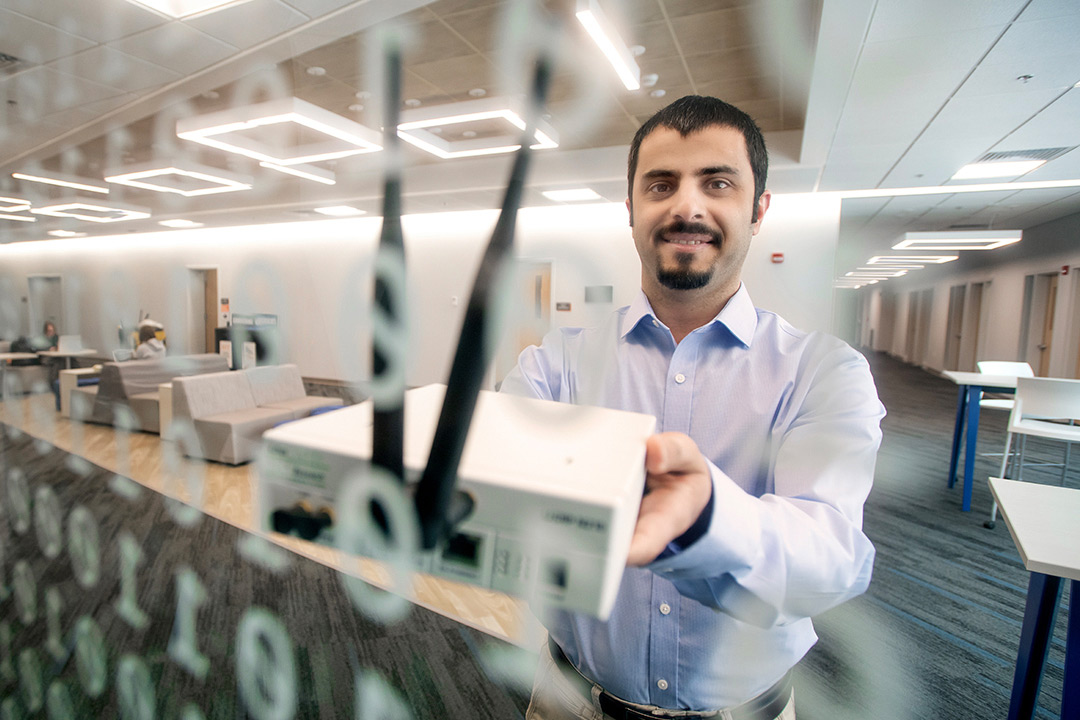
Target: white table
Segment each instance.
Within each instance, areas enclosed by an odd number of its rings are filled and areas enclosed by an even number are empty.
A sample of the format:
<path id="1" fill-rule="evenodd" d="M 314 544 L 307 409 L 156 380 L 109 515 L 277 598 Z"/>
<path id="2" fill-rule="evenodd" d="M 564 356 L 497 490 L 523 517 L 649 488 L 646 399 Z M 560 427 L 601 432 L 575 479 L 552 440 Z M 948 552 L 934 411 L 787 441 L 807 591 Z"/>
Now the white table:
<path id="1" fill-rule="evenodd" d="M 1051 641 L 1057 609 L 1063 589 L 1062 579 L 1071 580 L 1069 620 L 1067 633 L 1064 684 L 1062 696 L 1061 719 L 1066 720 L 1080 719 L 1080 521 L 1080 489 L 990 478 L 990 487 L 1024 564 L 1031 574 L 1010 703 L 1009 720 L 1028 720 L 1033 717 L 1038 698 L 1042 674 Z"/>
<path id="2" fill-rule="evenodd" d="M 0 353 L 0 400 L 3 400 L 6 386 L 6 369 L 10 361 L 15 360 L 37 359 L 36 353 L 16 352 Z"/>
<path id="3" fill-rule="evenodd" d="M 93 349 L 82 349 L 84 350 L 63 352 L 59 351 L 39 351 L 36 355 L 40 357 L 57 358 L 65 358 L 65 369 L 71 369 L 71 362 L 73 357 L 83 357 L 96 355 L 97 351 Z"/>
<path id="4" fill-rule="evenodd" d="M 59 372 L 59 385 L 61 408 L 61 415 L 64 417 L 71 417 L 71 394 L 74 389 L 79 386 L 79 380 L 85 378 L 91 378 L 100 376 L 101 369 L 99 365 L 91 368 L 82 368 L 63 370 Z"/>
<path id="5" fill-rule="evenodd" d="M 965 450 L 963 497 L 962 506 L 963 511 L 971 511 L 972 486 L 980 410 L 979 402 L 983 391 L 1015 391 L 1017 384 L 1016 376 L 993 375 L 974 372 L 946 371 L 943 374 L 959 386 L 959 394 L 948 478 L 948 487 L 952 488 L 955 484 L 961 438 L 967 414 L 967 428 Z"/>

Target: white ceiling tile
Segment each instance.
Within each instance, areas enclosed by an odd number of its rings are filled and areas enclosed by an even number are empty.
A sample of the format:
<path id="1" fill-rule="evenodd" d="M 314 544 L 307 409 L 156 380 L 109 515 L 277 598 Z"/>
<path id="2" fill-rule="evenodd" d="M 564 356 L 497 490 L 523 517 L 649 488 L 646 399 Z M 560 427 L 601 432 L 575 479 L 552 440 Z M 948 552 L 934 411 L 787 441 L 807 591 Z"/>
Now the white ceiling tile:
<path id="1" fill-rule="evenodd" d="M 1047 163 L 1034 171 L 1025 175 L 1022 179 L 1032 181 L 1080 179 L 1080 150 L 1074 150 L 1058 158 Z"/>
<path id="2" fill-rule="evenodd" d="M 8 100 L 15 100 L 18 105 L 20 117 L 29 122 L 33 122 L 42 117 L 73 107 L 98 101 L 121 94 L 115 89 L 71 76 L 48 67 L 38 67 L 19 74 L 0 83 L 0 95 L 4 95 Z"/>
<path id="3" fill-rule="evenodd" d="M 236 48 L 209 36 L 180 22 L 175 21 L 123 39 L 112 44 L 117 50 L 185 75 L 190 74 L 235 54 Z"/>
<path id="4" fill-rule="evenodd" d="M 4 0 L 5 7 L 13 11 L 97 43 L 105 43 L 167 22 L 166 18 L 128 0 L 94 0 L 90 2 L 75 0 Z"/>
<path id="5" fill-rule="evenodd" d="M 186 21 L 187 25 L 240 49 L 244 49 L 285 32 L 308 21 L 307 16 L 278 0 L 249 0 L 249 1 L 212 13 L 196 17 Z"/>
<path id="6" fill-rule="evenodd" d="M 86 39 L 64 31 L 57 27 L 41 22 L 6 9 L 0 9 L 0 46 L 6 54 L 14 56 L 34 65 L 44 64 L 59 58 L 68 56 L 91 47 L 95 44 Z"/>
<path id="7" fill-rule="evenodd" d="M 1073 0 L 1032 0 L 1021 15 L 1020 20 L 1024 21 L 1060 17 L 1071 15 L 1080 14 L 1080 5 Z"/>
<path id="8" fill-rule="evenodd" d="M 1054 147 L 1069 147 L 1080 144 L 1080 88 L 1067 92 L 1037 115 L 1002 140 L 1000 144 L 993 149 L 1024 149 Z"/>
<path id="9" fill-rule="evenodd" d="M 1080 13 L 1036 21 L 1014 23 L 995 46 L 987 60 L 991 62 L 1005 62 L 1022 63 L 1033 54 L 1043 57 L 1072 54 L 1076 52 L 1077 37 L 1080 33 Z"/>
<path id="10" fill-rule="evenodd" d="M 311 18 L 316 18 L 349 4 L 355 0 L 286 0 L 288 5 Z"/>
<path id="11" fill-rule="evenodd" d="M 875 85 L 887 82 L 890 77 L 897 76 L 949 73 L 956 76 L 957 85 L 989 50 L 1001 32 L 999 27 L 986 27 L 961 31 L 927 34 L 917 37 L 869 43 L 865 46 L 856 71 L 856 81 L 871 81 L 872 85 L 859 85 L 869 90 Z"/>
<path id="12" fill-rule="evenodd" d="M 1020 93 L 1039 88 L 1051 88 L 1062 91 L 1072 87 L 1080 78 L 1080 49 L 1065 55 L 1051 55 L 1031 54 L 1019 60 L 994 61 L 995 56 L 992 52 L 987 60 L 979 65 L 957 93 L 962 95 Z"/>
<path id="13" fill-rule="evenodd" d="M 112 49 L 106 46 L 99 46 L 71 57 L 71 63 L 61 63 L 60 66 L 70 74 L 127 92 L 146 90 L 182 78 L 181 74 Z"/>
<path id="14" fill-rule="evenodd" d="M 983 27 L 999 27 L 1011 21 L 1024 6 L 1026 0 L 951 0 L 944 2 L 937 0 L 882 0 L 877 3 L 868 36 L 868 42 L 925 36 L 928 28 L 947 28 L 960 30 Z"/>

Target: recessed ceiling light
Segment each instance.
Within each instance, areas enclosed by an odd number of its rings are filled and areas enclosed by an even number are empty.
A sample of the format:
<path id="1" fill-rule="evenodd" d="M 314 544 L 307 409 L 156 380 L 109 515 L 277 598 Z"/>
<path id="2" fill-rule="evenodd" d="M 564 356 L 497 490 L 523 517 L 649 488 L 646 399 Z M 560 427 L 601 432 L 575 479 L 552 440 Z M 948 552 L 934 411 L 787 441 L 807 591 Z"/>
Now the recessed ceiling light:
<path id="1" fill-rule="evenodd" d="M 179 218 L 177 219 L 163 220 L 158 222 L 159 225 L 172 228 L 194 228 L 203 227 L 205 224 L 194 221 Z"/>
<path id="2" fill-rule="evenodd" d="M 314 208 L 315 212 L 326 215 L 336 217 L 345 217 L 356 216 L 366 214 L 366 211 L 361 210 L 351 206 L 343 205 L 331 206 Z"/>
<path id="3" fill-rule="evenodd" d="M 595 200 L 603 199 L 602 197 L 594 191 L 589 188 L 574 188 L 569 189 L 542 191 L 542 195 L 552 200 L 559 202 L 569 202 Z"/>
<path id="4" fill-rule="evenodd" d="M 306 69 L 307 74 L 318 77 L 324 76 L 327 72 L 326 69 L 320 66 L 311 66 Z"/>
<path id="5" fill-rule="evenodd" d="M 1021 161 L 1007 161 L 976 163 L 965 165 L 953 175 L 951 179 L 974 179 L 1012 177 L 1023 175 L 1045 164 L 1046 160 L 1023 160 Z"/>
<path id="6" fill-rule="evenodd" d="M 381 133 L 298 98 L 292 97 L 246 106 L 242 106 L 179 120 L 177 124 L 177 135 L 182 138 L 265 162 L 281 165 L 292 165 L 321 161 L 381 150 Z M 321 134 L 325 139 L 297 145 L 295 128 L 285 124 L 306 128 L 302 135 L 310 135 L 310 131 Z"/>
<path id="7" fill-rule="evenodd" d="M 18 198 L 8 197 L 0 197 L 0 212 L 17 212 L 25 210 L 29 208 L 31 204 L 30 201 Z"/>
<path id="8" fill-rule="evenodd" d="M 633 57 L 632 53 L 601 9 L 597 0 L 577 0 L 576 17 L 612 65 L 620 79 L 628 90 L 637 90 L 640 86 L 640 69 Z"/>
<path id="9" fill-rule="evenodd" d="M 891 247 L 895 250 L 907 249 L 930 250 L 990 250 L 1018 242 L 1022 239 L 1022 230 L 983 231 L 928 232 L 913 232 L 905 233 L 904 240 Z"/>
<path id="10" fill-rule="evenodd" d="M 404 105 L 409 108 L 415 108 L 419 107 L 422 103 L 419 99 L 412 98 L 404 100 Z"/>
<path id="11" fill-rule="evenodd" d="M 51 172 L 47 174 L 39 171 L 33 173 L 13 172 L 12 177 L 16 179 L 64 187 L 103 194 L 109 194 L 108 187 L 91 179 Z"/>
<path id="12" fill-rule="evenodd" d="M 273 163 L 261 162 L 260 166 L 287 174 L 328 185 L 332 185 L 336 184 L 336 175 L 331 171 L 309 165 L 294 165 L 288 166 L 278 165 Z"/>
<path id="13" fill-rule="evenodd" d="M 525 131 L 525 122 L 519 109 L 521 99 L 502 97 L 491 97 L 403 112 L 398 127 L 398 136 L 417 147 L 444 159 L 495 154 L 512 152 L 519 147 L 520 133 L 512 130 Z M 491 120 L 497 120 L 508 124 L 507 134 L 466 140 L 450 141 L 436 136 L 429 128 L 458 124 L 481 122 Z M 536 144 L 532 145 L 532 149 L 546 149 L 558 147 L 557 136 L 552 128 L 544 121 L 538 120 L 535 131 Z"/>
<path id="14" fill-rule="evenodd" d="M 468 91 L 469 96 L 474 98 L 478 98 L 486 96 L 487 92 L 484 88 L 473 88 Z"/>
<path id="15" fill-rule="evenodd" d="M 48 231 L 47 234 L 54 237 L 63 238 L 85 237 L 88 233 L 70 231 L 60 229 L 62 230 L 56 230 Z"/>
<path id="16" fill-rule="evenodd" d="M 363 104 L 355 103 L 348 106 L 348 110 L 355 112 L 361 112 L 366 108 Z"/>
<path id="17" fill-rule="evenodd" d="M 64 217 L 99 223 L 110 223 L 151 217 L 148 209 L 95 200 L 91 202 L 76 198 L 60 201 L 48 206 L 31 208 L 30 213 L 58 217 Z"/>
<path id="18" fill-rule="evenodd" d="M 208 13 L 223 9 L 229 6 L 241 4 L 248 0 L 128 0 L 134 3 L 151 9 L 174 18 L 189 18 L 199 14 Z"/>
<path id="19" fill-rule="evenodd" d="M 906 263 L 913 262 L 929 264 L 941 264 L 959 259 L 957 255 L 924 255 L 890 256 L 874 256 L 867 260 L 868 265 L 882 264 L 891 266 L 896 263 Z"/>
<path id="20" fill-rule="evenodd" d="M 108 182 L 160 192 L 174 193 L 187 197 L 192 197 L 251 189 L 254 178 L 182 160 L 178 162 L 164 163 L 153 161 L 127 166 L 106 171 L 104 179 Z M 158 182 L 148 182 L 152 178 L 157 178 Z"/>
<path id="21" fill-rule="evenodd" d="M 4 213 L 0 213 L 0 219 L 17 221 L 26 222 L 36 222 L 36 218 L 28 216 L 15 215 Z"/>

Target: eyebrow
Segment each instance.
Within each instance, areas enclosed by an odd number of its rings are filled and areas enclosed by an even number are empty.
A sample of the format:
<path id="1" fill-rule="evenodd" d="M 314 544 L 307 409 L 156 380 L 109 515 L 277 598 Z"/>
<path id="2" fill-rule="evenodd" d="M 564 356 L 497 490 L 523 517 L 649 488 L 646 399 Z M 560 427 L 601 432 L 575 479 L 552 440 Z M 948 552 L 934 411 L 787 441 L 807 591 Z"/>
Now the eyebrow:
<path id="1" fill-rule="evenodd" d="M 719 165 L 701 168 L 694 173 L 694 176 L 701 177 L 720 174 L 736 176 L 740 174 L 736 167 L 728 165 Z M 676 171 L 665 169 L 655 169 L 643 173 L 642 180 L 675 177 L 679 175 Z"/>

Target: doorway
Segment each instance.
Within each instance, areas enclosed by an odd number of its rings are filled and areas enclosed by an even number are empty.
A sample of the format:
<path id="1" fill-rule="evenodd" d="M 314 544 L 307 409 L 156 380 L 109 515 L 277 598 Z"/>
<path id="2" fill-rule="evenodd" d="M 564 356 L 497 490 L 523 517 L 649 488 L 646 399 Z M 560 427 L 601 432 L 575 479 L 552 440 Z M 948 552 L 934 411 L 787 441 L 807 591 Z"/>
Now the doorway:
<path id="1" fill-rule="evenodd" d="M 65 328 L 63 324 L 61 276 L 36 275 L 28 277 L 29 297 L 29 321 L 28 336 L 34 337 L 41 333 L 45 322 L 53 322 L 59 333 L 70 333 L 78 329 Z"/>
<path id="2" fill-rule="evenodd" d="M 1041 340 L 1038 346 L 1039 354 L 1037 374 L 1041 377 L 1049 376 L 1051 348 L 1052 344 L 1058 285 L 1058 274 L 1046 276 L 1048 281 L 1042 327 Z"/>
<path id="3" fill-rule="evenodd" d="M 513 368 L 521 351 L 531 345 L 539 345 L 550 327 L 552 263 L 548 261 L 522 261 L 516 264 L 513 306 L 507 319 L 505 338 L 496 357 L 496 379 L 500 382 Z"/>
<path id="4" fill-rule="evenodd" d="M 958 369 L 964 371 L 975 371 L 979 353 L 979 342 L 982 335 L 982 329 L 984 324 L 983 313 L 985 286 L 989 283 L 974 283 L 969 286 L 961 334 Z"/>
<path id="5" fill-rule="evenodd" d="M 1023 357 L 1035 370 L 1037 376 L 1049 376 L 1054 325 L 1054 317 L 1057 302 L 1058 276 L 1056 272 L 1025 277 L 1025 290 L 1023 320 L 1021 330 L 1021 346 L 1023 350 Z"/>
<path id="6" fill-rule="evenodd" d="M 944 369 L 949 370 L 958 370 L 959 366 L 964 314 L 966 285 L 957 285 L 950 289 L 946 330 L 945 346 Z"/>
<path id="7" fill-rule="evenodd" d="M 188 289 L 187 316 L 184 353 L 198 354 L 213 352 L 214 344 L 214 331 L 217 325 L 216 301 L 218 290 L 217 268 L 188 268 Z"/>

